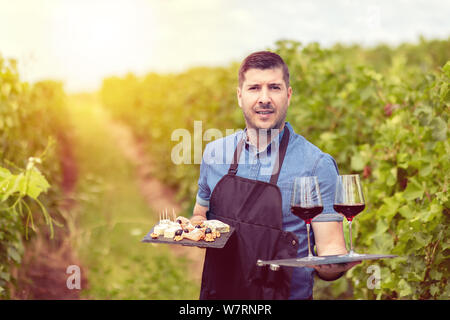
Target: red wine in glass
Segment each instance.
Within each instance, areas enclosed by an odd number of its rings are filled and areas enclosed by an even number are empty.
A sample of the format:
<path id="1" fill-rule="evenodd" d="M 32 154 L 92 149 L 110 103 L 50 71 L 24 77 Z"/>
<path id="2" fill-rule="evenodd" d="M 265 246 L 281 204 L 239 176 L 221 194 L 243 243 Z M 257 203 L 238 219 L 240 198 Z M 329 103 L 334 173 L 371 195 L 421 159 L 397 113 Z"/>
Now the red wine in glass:
<path id="1" fill-rule="evenodd" d="M 304 223 L 310 224 L 313 218 L 319 214 L 323 211 L 323 206 L 303 207 L 299 205 L 295 205 L 291 206 L 291 211 L 292 213 L 300 218 L 306 222 Z"/>
<path id="2" fill-rule="evenodd" d="M 334 207 L 333 205 L 335 211 L 341 213 L 345 216 L 348 221 L 352 221 L 354 217 L 365 209 L 365 204 L 363 203 L 359 203 L 357 204 L 334 204 Z"/>
<path id="3" fill-rule="evenodd" d="M 334 204 L 334 209 L 345 216 L 348 221 L 349 228 L 350 248 L 349 256 L 358 256 L 358 254 L 354 252 L 353 248 L 352 233 L 352 221 L 354 217 L 365 209 L 365 202 L 361 184 L 359 175 L 355 174 L 350 175 L 338 175 L 336 182 L 336 188 Z"/>
<path id="4" fill-rule="evenodd" d="M 310 176 L 308 177 L 294 177 L 293 191 L 291 201 L 291 212 L 295 215 L 304 220 L 307 228 L 308 250 L 308 260 L 320 260 L 324 258 L 313 256 L 311 251 L 310 236 L 311 220 L 323 211 L 323 205 L 317 176 Z"/>

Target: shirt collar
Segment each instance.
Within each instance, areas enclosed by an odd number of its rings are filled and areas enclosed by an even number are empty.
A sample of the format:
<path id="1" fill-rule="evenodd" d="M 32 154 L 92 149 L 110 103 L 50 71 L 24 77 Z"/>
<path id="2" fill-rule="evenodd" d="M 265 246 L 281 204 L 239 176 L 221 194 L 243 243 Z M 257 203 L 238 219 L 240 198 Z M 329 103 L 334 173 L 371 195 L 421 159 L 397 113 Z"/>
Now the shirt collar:
<path id="1" fill-rule="evenodd" d="M 271 149 L 271 146 L 274 140 L 274 139 L 267 145 L 265 149 L 258 151 L 255 145 L 251 144 L 248 140 L 247 133 L 247 128 L 245 128 L 243 134 L 243 138 L 245 142 L 245 147 L 247 150 L 251 150 L 254 154 L 259 154 L 263 153 L 267 151 L 267 154 L 269 154 Z M 278 145 L 281 143 L 282 137 L 286 128 L 290 131 L 290 124 L 287 122 L 285 122 L 285 125 L 278 135 Z"/>

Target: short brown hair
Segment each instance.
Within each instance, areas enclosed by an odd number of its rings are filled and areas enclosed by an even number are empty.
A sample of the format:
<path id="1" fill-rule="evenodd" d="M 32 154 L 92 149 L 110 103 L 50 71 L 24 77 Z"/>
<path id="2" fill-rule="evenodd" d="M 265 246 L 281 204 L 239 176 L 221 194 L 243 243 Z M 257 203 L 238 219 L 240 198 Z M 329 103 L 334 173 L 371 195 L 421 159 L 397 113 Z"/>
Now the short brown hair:
<path id="1" fill-rule="evenodd" d="M 283 78 L 287 87 L 289 87 L 289 71 L 287 66 L 283 59 L 277 54 L 269 51 L 260 51 L 251 54 L 245 58 L 240 67 L 238 75 L 239 79 L 239 87 L 242 87 L 242 85 L 245 80 L 245 72 L 251 69 L 259 69 L 263 70 L 267 69 L 282 68 L 283 74 Z"/>

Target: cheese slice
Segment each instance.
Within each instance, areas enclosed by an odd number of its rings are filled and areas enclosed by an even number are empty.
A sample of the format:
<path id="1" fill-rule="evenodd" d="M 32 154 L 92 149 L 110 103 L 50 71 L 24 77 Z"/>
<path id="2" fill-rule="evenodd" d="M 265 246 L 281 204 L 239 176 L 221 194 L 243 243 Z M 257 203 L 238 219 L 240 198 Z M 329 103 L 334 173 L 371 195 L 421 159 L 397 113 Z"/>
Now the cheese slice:
<path id="1" fill-rule="evenodd" d="M 229 225 L 222 222 L 223 221 L 215 220 L 207 220 L 203 222 L 205 226 L 210 228 L 213 229 L 213 228 L 221 233 L 225 233 L 230 231 L 230 227 Z"/>
<path id="2" fill-rule="evenodd" d="M 159 235 L 163 235 L 165 230 L 169 227 L 168 226 L 167 224 L 159 224 L 155 226 L 153 232 Z"/>
<path id="3" fill-rule="evenodd" d="M 175 232 L 179 229 L 181 228 L 178 227 L 171 226 L 166 229 L 165 229 L 164 233 L 164 237 L 167 238 L 171 238 L 173 239 L 175 235 Z"/>

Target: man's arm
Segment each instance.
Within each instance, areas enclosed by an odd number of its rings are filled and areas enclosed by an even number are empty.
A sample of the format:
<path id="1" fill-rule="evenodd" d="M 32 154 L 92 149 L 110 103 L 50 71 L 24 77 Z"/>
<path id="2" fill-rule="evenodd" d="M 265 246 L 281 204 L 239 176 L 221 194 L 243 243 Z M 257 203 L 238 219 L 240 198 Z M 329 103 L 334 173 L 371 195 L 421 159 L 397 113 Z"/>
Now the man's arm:
<path id="1" fill-rule="evenodd" d="M 312 223 L 318 256 L 329 255 L 339 255 L 347 253 L 343 230 L 342 221 L 330 222 L 321 222 L 317 221 Z M 322 214 L 335 213 L 333 206 L 336 187 L 336 179 L 339 173 L 335 160 L 329 154 L 323 154 L 316 165 L 313 175 L 318 177 L 324 208 Z M 331 281 L 340 277 L 348 270 L 356 264 L 361 262 L 346 263 L 326 265 L 312 266 L 317 272 L 318 275 L 321 279 Z"/>
<path id="2" fill-rule="evenodd" d="M 203 206 L 197 203 L 196 203 L 193 210 L 193 215 L 191 219 L 191 223 L 196 224 L 200 223 L 205 220 L 207 219 L 206 216 L 206 212 L 208 211 L 208 207 Z"/>
<path id="3" fill-rule="evenodd" d="M 317 254 L 320 256 L 327 255 L 335 255 L 346 254 L 347 252 L 344 236 L 343 229 L 342 221 L 316 222 L 312 221 L 312 227 L 314 232 L 314 236 L 317 250 Z"/>
<path id="4" fill-rule="evenodd" d="M 347 254 L 343 230 L 342 222 L 314 222 L 312 223 L 318 256 L 335 255 Z M 324 280 L 329 281 L 335 280 L 342 276 L 347 271 L 360 262 L 359 260 L 358 262 L 312 266 L 317 272 L 319 277 Z"/>
<path id="5" fill-rule="evenodd" d="M 193 211 L 193 215 L 191 219 L 191 223 L 198 224 L 207 219 L 206 214 L 209 208 L 209 200 L 211 192 L 208 182 L 207 176 L 208 172 L 208 163 L 205 159 L 205 155 L 211 154 L 207 150 L 211 144 L 207 144 L 202 157 L 202 161 L 200 167 L 200 173 L 199 177 L 198 184 L 199 189 L 196 198 L 196 202 Z"/>

